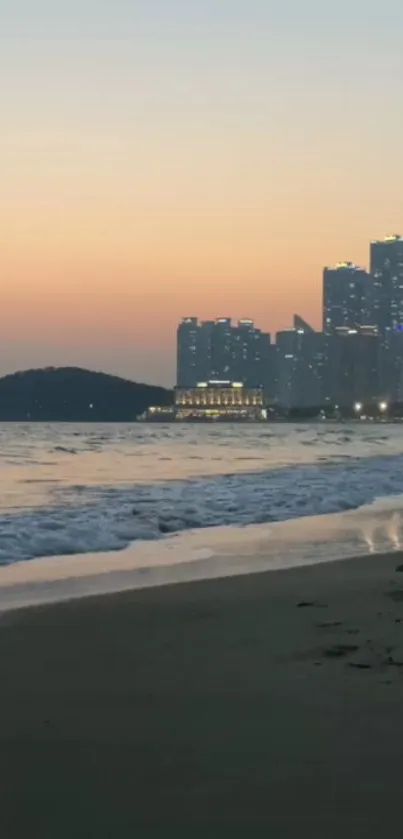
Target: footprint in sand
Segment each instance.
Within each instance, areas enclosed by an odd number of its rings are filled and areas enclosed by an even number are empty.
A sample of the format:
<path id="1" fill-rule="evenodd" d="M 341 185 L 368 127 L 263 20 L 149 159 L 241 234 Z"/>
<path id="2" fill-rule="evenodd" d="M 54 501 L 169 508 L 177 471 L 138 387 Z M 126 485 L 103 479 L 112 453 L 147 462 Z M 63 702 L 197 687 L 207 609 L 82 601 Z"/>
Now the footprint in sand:
<path id="1" fill-rule="evenodd" d="M 296 604 L 296 607 L 301 609 L 302 608 L 327 608 L 327 604 L 320 603 L 316 601 L 300 601 L 300 602 Z"/>
<path id="2" fill-rule="evenodd" d="M 355 645 L 345 644 L 339 644 L 323 649 L 323 655 L 327 658 L 341 658 L 352 654 L 359 650 L 359 646 Z"/>
<path id="3" fill-rule="evenodd" d="M 335 622 L 328 621 L 330 622 L 323 622 L 314 624 L 317 628 L 324 629 L 336 628 L 342 626 L 342 622 L 338 621 L 333 621 Z"/>
<path id="4" fill-rule="evenodd" d="M 403 590 L 399 589 L 395 590 L 393 590 L 386 592 L 385 591 L 385 595 L 389 597 L 391 599 L 396 602 L 400 602 L 403 601 Z"/>

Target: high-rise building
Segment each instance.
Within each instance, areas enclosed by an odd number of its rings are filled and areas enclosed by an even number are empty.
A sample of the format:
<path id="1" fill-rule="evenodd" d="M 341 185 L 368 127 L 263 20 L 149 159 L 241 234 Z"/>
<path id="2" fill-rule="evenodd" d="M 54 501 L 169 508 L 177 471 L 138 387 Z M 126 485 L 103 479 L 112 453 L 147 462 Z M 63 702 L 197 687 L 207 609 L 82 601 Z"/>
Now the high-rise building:
<path id="1" fill-rule="evenodd" d="M 393 329 L 387 328 L 382 336 L 380 344 L 380 388 L 382 392 L 382 397 L 389 403 L 403 403 L 403 329 Z"/>
<path id="2" fill-rule="evenodd" d="M 403 326 L 403 238 L 397 234 L 381 240 L 371 242 L 371 264 L 372 286 L 371 309 L 371 322 L 377 325 L 383 335 L 386 329 Z"/>
<path id="3" fill-rule="evenodd" d="M 330 335 L 336 328 L 345 327 L 352 329 L 370 322 L 371 279 L 366 270 L 348 262 L 343 262 L 333 268 L 325 267 L 323 275 L 323 332 Z"/>
<path id="4" fill-rule="evenodd" d="M 198 380 L 199 374 L 197 367 L 197 345 L 199 330 L 198 318 L 194 317 L 183 318 L 177 329 L 177 383 L 182 386 L 196 386 Z"/>
<path id="5" fill-rule="evenodd" d="M 276 341 L 275 345 L 276 349 L 275 386 L 275 401 L 282 407 L 289 409 L 294 406 L 294 384 L 296 376 L 297 359 L 296 356 L 296 331 L 292 328 L 281 330 L 276 335 Z"/>
<path id="6" fill-rule="evenodd" d="M 199 326 L 197 340 L 197 360 L 198 382 L 202 382 L 210 380 L 212 377 L 212 338 L 216 321 L 210 320 L 201 322 Z"/>
<path id="7" fill-rule="evenodd" d="M 327 383 L 329 390 L 328 397 L 331 403 L 342 408 L 352 409 L 355 404 L 369 404 L 384 396 L 380 379 L 380 349 L 381 343 L 378 331 L 375 327 L 364 327 L 356 329 L 349 329 L 345 327 L 340 327 L 335 329 L 332 335 L 328 337 Z"/>
<path id="8" fill-rule="evenodd" d="M 223 318 L 217 318 L 211 329 L 210 337 L 211 345 L 210 349 L 211 365 L 209 380 L 236 380 L 232 375 L 232 352 L 233 330 L 231 318 Z"/>
<path id="9" fill-rule="evenodd" d="M 276 338 L 276 401 L 282 407 L 287 409 L 320 407 L 324 401 L 324 381 L 326 365 L 325 340 L 324 334 L 316 331 L 305 321 L 300 316 L 294 315 L 294 328 L 277 333 Z"/>
<path id="10" fill-rule="evenodd" d="M 235 378 L 249 387 L 263 387 L 267 390 L 268 382 L 268 376 L 270 369 L 270 336 L 257 328 L 252 320 L 243 319 L 239 321 L 232 334 L 232 368 Z"/>
<path id="11" fill-rule="evenodd" d="M 230 318 L 219 318 L 213 321 L 200 321 L 194 317 L 184 318 L 178 328 L 177 337 L 177 386 L 194 387 L 200 382 L 209 381 L 238 381 L 250 388 L 263 387 L 267 398 L 273 395 L 274 380 L 270 336 L 256 327 L 253 321 L 244 319 L 234 326 Z"/>

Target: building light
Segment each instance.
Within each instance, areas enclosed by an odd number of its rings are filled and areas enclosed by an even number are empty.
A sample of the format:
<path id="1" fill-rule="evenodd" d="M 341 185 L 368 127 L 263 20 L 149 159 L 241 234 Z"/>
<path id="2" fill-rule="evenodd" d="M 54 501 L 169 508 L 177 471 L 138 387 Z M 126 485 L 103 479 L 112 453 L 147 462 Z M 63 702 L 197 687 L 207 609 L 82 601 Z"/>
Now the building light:
<path id="1" fill-rule="evenodd" d="M 207 385 L 220 386 L 230 386 L 231 382 L 228 380 L 211 380 L 205 385 L 203 383 L 203 386 L 209 386 Z"/>

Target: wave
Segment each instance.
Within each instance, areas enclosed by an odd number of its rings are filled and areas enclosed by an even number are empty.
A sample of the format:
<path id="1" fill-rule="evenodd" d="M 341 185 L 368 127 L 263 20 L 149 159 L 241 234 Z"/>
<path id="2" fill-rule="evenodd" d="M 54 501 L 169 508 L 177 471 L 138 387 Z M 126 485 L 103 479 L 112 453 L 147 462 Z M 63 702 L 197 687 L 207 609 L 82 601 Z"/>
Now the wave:
<path id="1" fill-rule="evenodd" d="M 352 510 L 372 502 L 377 498 L 403 494 L 403 455 L 379 458 L 351 459 L 342 463 L 320 464 L 188 480 L 165 482 L 121 488 L 107 486 L 93 487 L 81 485 L 62 492 L 55 488 L 53 506 L 7 513 L 0 516 L 0 565 L 36 557 L 119 550 L 136 540 L 160 539 L 175 532 L 226 525 L 242 525 L 259 524 Z"/>

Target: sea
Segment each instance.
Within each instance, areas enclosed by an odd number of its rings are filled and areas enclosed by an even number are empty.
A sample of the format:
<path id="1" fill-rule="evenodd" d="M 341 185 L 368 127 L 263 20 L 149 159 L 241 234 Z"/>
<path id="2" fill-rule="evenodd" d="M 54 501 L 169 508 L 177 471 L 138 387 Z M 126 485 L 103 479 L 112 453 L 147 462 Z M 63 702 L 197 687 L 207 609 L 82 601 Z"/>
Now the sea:
<path id="1" fill-rule="evenodd" d="M 91 572 L 121 570 L 130 552 L 133 564 L 144 573 L 154 566 L 175 566 L 175 581 L 178 577 L 178 565 L 191 566 L 201 578 L 253 568 L 253 554 L 259 568 L 328 560 L 367 552 L 397 550 L 403 539 L 403 425 L 362 422 L 334 424 L 326 422 L 313 424 L 236 424 L 232 425 L 118 424 L 0 424 L 0 587 L 6 578 L 5 569 L 21 564 L 24 568 L 52 557 L 52 569 L 58 568 L 58 559 L 77 573 L 85 567 L 85 558 L 91 556 Z"/>

